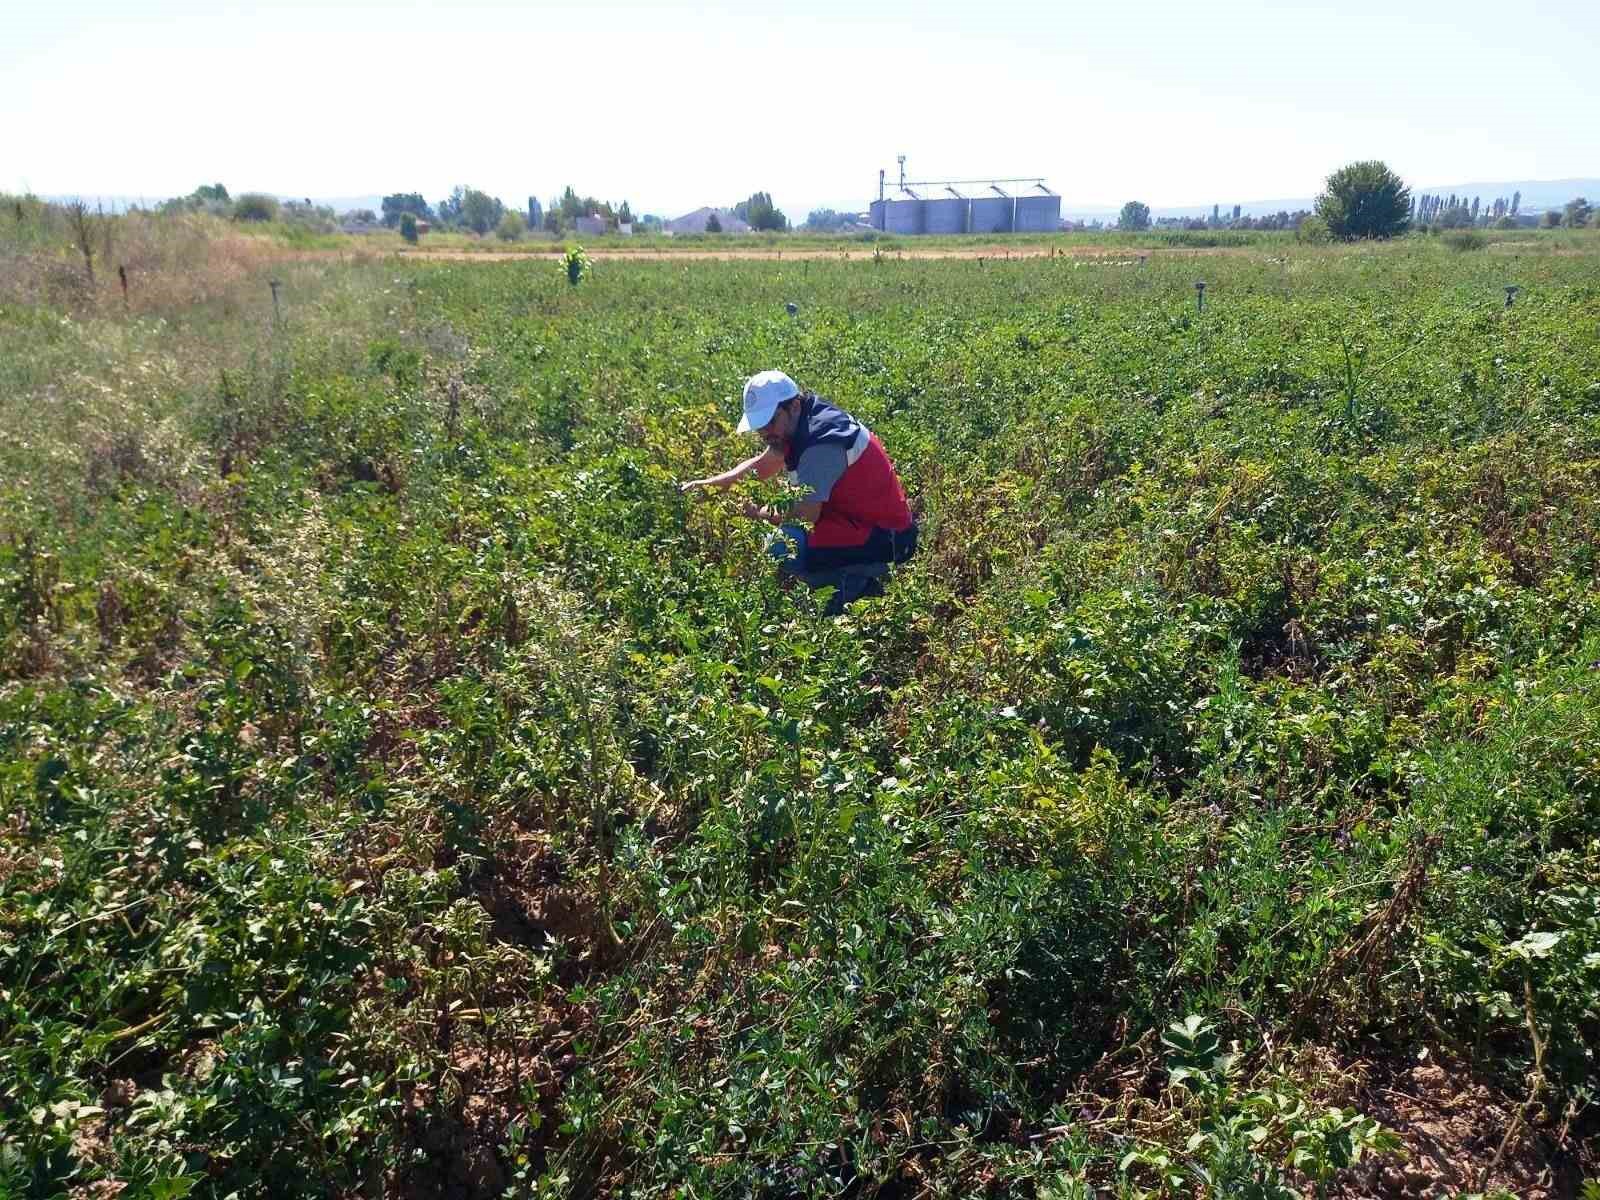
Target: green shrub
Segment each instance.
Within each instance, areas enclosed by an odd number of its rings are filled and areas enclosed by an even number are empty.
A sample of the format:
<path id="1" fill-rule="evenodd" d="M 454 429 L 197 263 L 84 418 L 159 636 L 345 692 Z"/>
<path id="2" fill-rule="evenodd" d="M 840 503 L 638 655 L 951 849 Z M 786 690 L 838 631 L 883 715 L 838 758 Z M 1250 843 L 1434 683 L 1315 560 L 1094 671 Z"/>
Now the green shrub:
<path id="1" fill-rule="evenodd" d="M 526 221 L 520 211 L 513 209 L 507 209 L 501 217 L 495 231 L 498 238 L 503 241 L 517 241 L 523 236 L 526 230 Z"/>
<path id="2" fill-rule="evenodd" d="M 566 250 L 561 266 L 563 274 L 569 285 L 575 287 L 592 269 L 592 262 L 581 245 L 572 245 Z"/>
<path id="3" fill-rule="evenodd" d="M 1295 240 L 1303 244 L 1318 245 L 1329 243 L 1333 236 L 1326 221 L 1322 217 L 1313 215 L 1303 218 L 1295 229 Z"/>
<path id="4" fill-rule="evenodd" d="M 261 222 L 277 220 L 280 210 L 279 202 L 270 195 L 258 193 L 248 193 L 237 197 L 233 205 L 233 216 L 236 221 Z"/>

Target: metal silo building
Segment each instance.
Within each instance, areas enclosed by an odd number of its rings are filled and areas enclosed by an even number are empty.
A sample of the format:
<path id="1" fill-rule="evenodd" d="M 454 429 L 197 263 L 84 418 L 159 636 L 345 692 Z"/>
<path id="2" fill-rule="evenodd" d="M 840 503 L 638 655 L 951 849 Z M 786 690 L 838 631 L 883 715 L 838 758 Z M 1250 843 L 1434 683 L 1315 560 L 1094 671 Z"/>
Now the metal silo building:
<path id="1" fill-rule="evenodd" d="M 1016 197 L 1013 227 L 1015 232 L 1054 232 L 1060 229 L 1060 197 L 1045 190 L 1045 194 Z M 1043 184 L 1038 185 L 1043 191 Z"/>
<path id="2" fill-rule="evenodd" d="M 906 176 L 904 155 L 899 155 L 899 184 L 890 192 L 885 171 L 879 170 L 878 197 L 870 206 L 872 227 L 888 233 L 947 235 L 965 233 L 984 235 L 1015 232 L 1054 232 L 1060 229 L 1060 197 L 1052 192 L 1038 176 L 978 179 L 909 180 Z M 1032 185 L 1042 194 L 1013 197 L 1000 184 Z M 988 188 L 983 194 L 969 198 L 957 189 L 964 184 Z M 937 188 L 939 192 L 921 198 L 913 188 Z"/>
<path id="3" fill-rule="evenodd" d="M 971 201 L 970 230 L 973 234 L 1006 233 L 1012 232 L 1014 227 L 1014 199 L 1000 191 L 999 187 L 993 187 L 999 195 L 974 197 Z"/>
<path id="4" fill-rule="evenodd" d="M 900 196 L 884 201 L 884 230 L 889 233 L 910 234 L 920 234 L 924 232 L 924 201 L 908 191 Z"/>
<path id="5" fill-rule="evenodd" d="M 929 198 L 924 203 L 924 232 L 928 234 L 959 234 L 967 232 L 971 202 L 952 188 L 947 187 L 948 196 Z"/>

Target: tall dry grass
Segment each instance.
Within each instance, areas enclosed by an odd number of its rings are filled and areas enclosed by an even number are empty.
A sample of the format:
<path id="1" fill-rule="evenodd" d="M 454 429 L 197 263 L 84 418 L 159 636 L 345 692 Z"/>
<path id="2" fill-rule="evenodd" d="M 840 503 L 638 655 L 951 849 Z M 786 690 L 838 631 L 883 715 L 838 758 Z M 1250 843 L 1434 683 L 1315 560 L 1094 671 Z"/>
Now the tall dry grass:
<path id="1" fill-rule="evenodd" d="M 260 278 L 277 262 L 325 256 L 327 251 L 307 246 L 305 236 L 276 227 L 250 232 L 207 212 L 159 213 L 136 210 L 115 215 L 91 208 L 81 215 L 81 231 L 69 205 L 0 194 L 0 303 L 44 306 L 83 314 L 98 311 L 125 311 L 131 314 L 159 314 L 224 299 L 246 282 Z"/>
<path id="2" fill-rule="evenodd" d="M 219 477 L 215 432 L 240 408 L 270 407 L 292 369 L 310 356 L 358 361 L 367 337 L 387 319 L 376 256 L 346 256 L 296 246 L 276 232 L 247 232 L 207 213 L 86 215 L 94 267 L 92 284 L 71 214 L 64 206 L 7 195 L 0 200 L 0 538 L 43 517 L 64 527 L 81 507 L 128 484 L 175 490 L 197 503 Z M 276 317 L 268 280 L 281 280 L 282 313 Z"/>

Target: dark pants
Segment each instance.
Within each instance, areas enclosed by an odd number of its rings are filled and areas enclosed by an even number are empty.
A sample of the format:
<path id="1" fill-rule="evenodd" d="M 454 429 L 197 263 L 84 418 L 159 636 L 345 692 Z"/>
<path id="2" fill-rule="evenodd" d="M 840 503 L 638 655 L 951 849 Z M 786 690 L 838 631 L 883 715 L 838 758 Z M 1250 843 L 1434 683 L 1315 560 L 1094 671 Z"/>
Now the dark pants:
<path id="1" fill-rule="evenodd" d="M 798 525 L 785 525 L 767 542 L 767 551 L 785 574 L 797 578 L 812 588 L 831 587 L 835 590 L 826 610 L 829 615 L 838 615 L 849 604 L 866 595 L 882 594 L 882 579 L 893 565 L 905 562 L 916 552 L 918 527 L 913 523 L 907 530 L 895 532 L 877 528 L 863 545 L 851 547 L 809 547 L 807 529 Z"/>

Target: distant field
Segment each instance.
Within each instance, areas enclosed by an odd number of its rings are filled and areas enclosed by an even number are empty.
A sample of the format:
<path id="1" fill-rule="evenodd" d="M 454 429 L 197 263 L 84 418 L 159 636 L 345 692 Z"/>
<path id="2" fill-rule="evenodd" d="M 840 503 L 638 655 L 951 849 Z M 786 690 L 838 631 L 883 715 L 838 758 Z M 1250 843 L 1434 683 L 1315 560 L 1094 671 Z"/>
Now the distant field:
<path id="1" fill-rule="evenodd" d="M 1586 233 L 1312 248 L 1278 235 L 1196 259 L 1141 238 L 1017 239 L 1014 248 L 1103 246 L 1101 256 L 946 259 L 832 257 L 838 243 L 781 240 L 785 259 L 605 262 L 574 288 L 551 261 L 417 262 L 378 239 L 314 241 L 193 222 L 98 226 L 94 284 L 75 245 L 0 213 L 0 1196 L 360 1196 L 1572 1196 L 1600 1171 L 1594 1061 L 1600 1015 L 1600 240 Z M 836 399 L 880 434 L 922 515 L 922 551 L 877 598 L 830 622 L 816 596 L 779 589 L 754 528 L 727 503 L 685 500 L 674 484 L 750 452 L 733 432 L 742 377 L 775 365 Z"/>
<path id="2" fill-rule="evenodd" d="M 1027 252 L 1087 245 L 1131 248 L 1266 245 L 1293 241 L 1292 234 L 1219 230 L 1132 234 L 1110 232 L 1037 234 L 912 236 L 872 233 L 845 236 L 807 233 L 602 236 L 598 237 L 527 237 L 510 243 L 491 236 L 479 238 L 467 233 L 426 234 L 414 249 L 503 254 L 557 252 L 573 241 L 602 253 L 712 252 L 722 254 L 789 252 L 800 253 L 903 251 L 983 250 L 992 247 Z M 397 235 L 375 234 L 362 238 L 387 247 L 392 241 L 405 250 L 412 250 Z"/>

